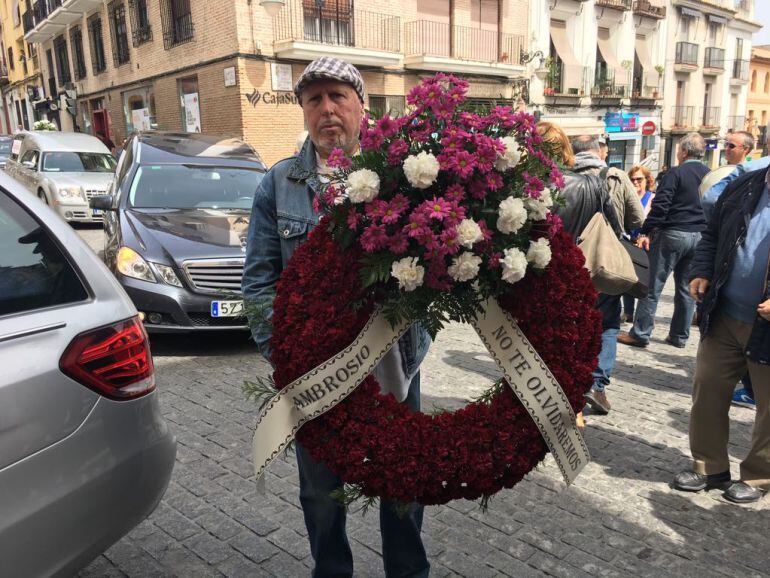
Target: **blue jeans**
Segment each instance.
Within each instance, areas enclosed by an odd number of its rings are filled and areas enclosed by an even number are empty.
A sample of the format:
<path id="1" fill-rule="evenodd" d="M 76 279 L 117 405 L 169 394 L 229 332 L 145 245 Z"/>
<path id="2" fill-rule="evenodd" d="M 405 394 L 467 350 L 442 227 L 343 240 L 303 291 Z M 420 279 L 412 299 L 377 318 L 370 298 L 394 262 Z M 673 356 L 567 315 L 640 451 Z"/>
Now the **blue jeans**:
<path id="1" fill-rule="evenodd" d="M 688 340 L 696 302 L 690 297 L 689 291 L 688 274 L 700 236 L 700 232 L 689 232 L 670 230 L 659 230 L 654 233 L 650 240 L 649 263 L 650 284 L 647 296 L 638 302 L 633 328 L 629 331 L 632 337 L 644 343 L 648 343 L 654 327 L 654 320 L 659 300 L 665 284 L 673 271 L 675 281 L 674 312 L 670 325 L 668 338 L 676 345 L 684 345 Z"/>
<path id="2" fill-rule="evenodd" d="M 311 553 L 315 562 L 313 578 L 353 576 L 353 558 L 345 530 L 346 518 L 345 509 L 329 495 L 344 483 L 322 463 L 314 461 L 306 449 L 296 443 L 300 482 L 300 499 L 309 536 Z M 393 501 L 380 501 L 380 525 L 382 540 L 385 575 L 389 577 L 428 577 L 430 565 L 420 536 L 424 509 L 422 505 L 412 503 L 406 515 L 399 517 L 396 513 Z M 419 371 L 411 381 L 408 395 L 404 402 L 413 410 L 418 411 L 420 406 L 420 376 Z"/>
<path id="3" fill-rule="evenodd" d="M 625 293 L 622 297 L 623 310 L 623 314 L 628 316 L 632 320 L 633 320 L 636 301 L 636 298 Z"/>
<path id="4" fill-rule="evenodd" d="M 604 391 L 606 386 L 610 384 L 610 377 L 615 365 L 617 348 L 617 338 L 620 326 L 621 306 L 621 296 L 600 294 L 595 307 L 602 313 L 602 346 L 598 358 L 598 365 L 593 374 L 594 382 L 592 388 L 597 391 Z"/>

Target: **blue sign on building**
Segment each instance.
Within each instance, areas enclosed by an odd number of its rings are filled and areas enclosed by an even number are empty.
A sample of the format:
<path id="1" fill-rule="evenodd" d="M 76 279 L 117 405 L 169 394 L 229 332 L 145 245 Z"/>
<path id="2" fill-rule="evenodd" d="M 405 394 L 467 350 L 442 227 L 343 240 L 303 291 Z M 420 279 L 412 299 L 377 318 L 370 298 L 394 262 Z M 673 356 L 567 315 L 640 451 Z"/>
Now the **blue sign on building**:
<path id="1" fill-rule="evenodd" d="M 639 117 L 639 113 L 627 112 L 616 112 L 612 113 L 608 112 L 605 116 L 605 129 L 607 133 L 630 132 L 635 132 L 640 130 Z"/>

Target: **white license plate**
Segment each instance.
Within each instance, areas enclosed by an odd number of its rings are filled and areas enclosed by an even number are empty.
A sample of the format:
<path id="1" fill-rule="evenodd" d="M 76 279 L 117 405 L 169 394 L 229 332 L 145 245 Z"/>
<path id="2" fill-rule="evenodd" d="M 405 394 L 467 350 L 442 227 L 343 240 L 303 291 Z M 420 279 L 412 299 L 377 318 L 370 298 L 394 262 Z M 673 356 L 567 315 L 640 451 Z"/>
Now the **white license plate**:
<path id="1" fill-rule="evenodd" d="M 244 312 L 243 301 L 211 301 L 211 317 L 234 317 L 243 316 Z"/>

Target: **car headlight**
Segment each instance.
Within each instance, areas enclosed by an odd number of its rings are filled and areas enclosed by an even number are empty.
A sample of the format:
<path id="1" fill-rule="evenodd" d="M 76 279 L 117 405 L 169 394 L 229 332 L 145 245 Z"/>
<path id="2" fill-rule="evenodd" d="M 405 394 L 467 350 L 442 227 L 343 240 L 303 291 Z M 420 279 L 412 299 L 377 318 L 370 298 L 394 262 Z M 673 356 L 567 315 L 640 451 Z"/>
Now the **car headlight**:
<path id="1" fill-rule="evenodd" d="M 57 191 L 58 196 L 65 198 L 82 198 L 82 192 L 81 187 L 73 186 L 75 187 L 59 187 Z"/>
<path id="2" fill-rule="evenodd" d="M 155 283 L 156 279 L 148 263 L 135 251 L 127 247 L 121 247 L 117 255 L 117 268 L 120 273 L 128 277 Z"/>
<path id="3" fill-rule="evenodd" d="M 154 263 L 155 266 L 159 274 L 160 274 L 161 280 L 167 284 L 178 287 L 182 287 L 182 284 L 174 271 L 172 267 L 156 263 Z"/>

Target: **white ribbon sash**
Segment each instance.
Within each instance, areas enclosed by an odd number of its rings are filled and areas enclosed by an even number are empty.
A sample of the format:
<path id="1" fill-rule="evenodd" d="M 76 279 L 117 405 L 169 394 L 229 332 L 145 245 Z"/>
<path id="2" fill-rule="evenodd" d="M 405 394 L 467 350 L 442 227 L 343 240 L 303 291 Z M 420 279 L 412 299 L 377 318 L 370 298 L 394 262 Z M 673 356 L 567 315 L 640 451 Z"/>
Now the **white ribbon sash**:
<path id="1" fill-rule="evenodd" d="M 393 328 L 381 312 L 377 309 L 350 346 L 279 391 L 263 409 L 256 423 L 252 452 L 256 475 L 258 480 L 272 461 L 291 442 L 302 425 L 331 409 L 351 393 L 374 369 L 378 363 L 409 327 L 407 321 Z M 571 484 L 590 459 L 585 443 L 575 423 L 575 416 L 563 391 L 545 364 L 513 320 L 492 299 L 485 304 L 484 311 L 473 324 L 489 352 L 508 381 L 513 391 L 528 411 L 554 456 L 567 484 Z"/>

